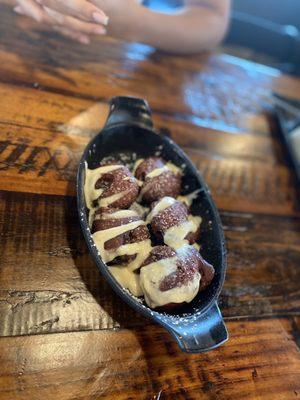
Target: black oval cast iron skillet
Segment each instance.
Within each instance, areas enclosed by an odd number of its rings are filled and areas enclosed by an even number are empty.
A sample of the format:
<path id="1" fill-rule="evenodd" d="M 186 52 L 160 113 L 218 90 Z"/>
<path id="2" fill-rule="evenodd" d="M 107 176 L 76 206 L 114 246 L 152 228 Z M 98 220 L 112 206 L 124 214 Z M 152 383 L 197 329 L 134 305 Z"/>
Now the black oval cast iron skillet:
<path id="1" fill-rule="evenodd" d="M 77 188 L 78 208 L 81 227 L 90 252 L 100 271 L 118 295 L 137 311 L 146 316 L 151 318 L 167 329 L 175 338 L 183 351 L 191 353 L 203 352 L 215 348 L 225 342 L 228 338 L 227 330 L 218 307 L 217 302 L 225 277 L 226 264 L 225 243 L 220 218 L 205 183 L 194 165 L 180 148 L 169 138 L 159 134 L 154 130 L 148 105 L 145 100 L 129 97 L 114 97 L 110 103 L 110 112 L 106 123 L 103 129 L 87 146 L 80 162 L 77 179 Z M 193 301 L 174 313 L 167 314 L 150 309 L 146 304 L 139 301 L 126 290 L 118 284 L 99 255 L 93 241 L 88 224 L 88 212 L 86 207 L 84 195 L 85 163 L 92 169 L 98 167 L 103 158 L 111 156 L 124 162 L 124 155 L 130 159 L 146 158 L 158 154 L 165 159 L 182 168 L 184 173 L 183 182 L 184 194 L 199 189 L 198 194 L 192 205 L 193 214 L 202 216 L 200 245 L 202 256 L 215 267 L 215 276 L 209 287 L 197 295 Z"/>

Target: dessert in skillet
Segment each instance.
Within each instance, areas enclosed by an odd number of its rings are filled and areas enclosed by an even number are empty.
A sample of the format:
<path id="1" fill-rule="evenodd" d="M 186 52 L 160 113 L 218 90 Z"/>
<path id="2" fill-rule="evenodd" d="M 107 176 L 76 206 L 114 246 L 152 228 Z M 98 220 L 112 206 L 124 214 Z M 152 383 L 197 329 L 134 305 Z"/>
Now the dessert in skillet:
<path id="1" fill-rule="evenodd" d="M 132 172 L 125 166 L 117 162 L 106 163 L 93 170 L 87 169 L 84 189 L 86 202 L 89 213 L 91 231 L 94 242 L 104 263 L 120 285 L 131 292 L 134 296 L 143 297 L 147 305 L 152 308 L 159 308 L 167 311 L 192 301 L 198 293 L 210 284 L 214 276 L 214 268 L 201 257 L 197 243 L 200 235 L 201 217 L 190 214 L 189 207 L 193 196 L 180 197 L 182 172 L 178 167 L 158 157 L 151 157 L 136 162 Z"/>

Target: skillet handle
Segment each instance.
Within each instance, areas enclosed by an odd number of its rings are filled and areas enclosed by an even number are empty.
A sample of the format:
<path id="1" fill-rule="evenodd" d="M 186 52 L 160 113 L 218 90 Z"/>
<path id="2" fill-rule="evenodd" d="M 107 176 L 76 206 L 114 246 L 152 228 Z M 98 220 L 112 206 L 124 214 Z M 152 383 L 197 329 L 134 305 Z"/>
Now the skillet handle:
<path id="1" fill-rule="evenodd" d="M 186 326 L 181 324 L 181 326 L 172 325 L 172 327 L 168 326 L 167 328 L 176 339 L 182 351 L 189 353 L 199 353 L 211 350 L 221 345 L 228 340 L 228 332 L 223 320 L 222 315 L 216 302 L 205 314 L 198 317 L 197 319 Z"/>
<path id="2" fill-rule="evenodd" d="M 130 124 L 144 125 L 146 127 L 151 129 L 153 127 L 153 123 L 151 117 L 151 111 L 148 104 L 145 100 L 139 98 L 122 96 L 111 98 L 110 103 L 110 109 L 108 118 L 105 126 L 107 127 L 111 125 L 119 123 Z"/>

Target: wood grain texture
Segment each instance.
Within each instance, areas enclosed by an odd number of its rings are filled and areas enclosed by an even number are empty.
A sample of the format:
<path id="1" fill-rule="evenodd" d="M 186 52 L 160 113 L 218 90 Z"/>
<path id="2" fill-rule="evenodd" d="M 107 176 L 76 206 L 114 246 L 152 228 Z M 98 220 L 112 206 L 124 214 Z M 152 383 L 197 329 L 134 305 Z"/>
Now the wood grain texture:
<path id="1" fill-rule="evenodd" d="M 154 325 L 129 331 L 116 332 L 112 331 L 63 334 L 0 339 L 0 396 L 1 400 L 38 400 L 42 398 L 61 400 L 82 399 L 129 399 L 193 400 L 204 399 L 241 400 L 264 399 L 268 400 L 297 399 L 300 393 L 300 354 L 293 340 L 294 329 L 289 319 L 272 319 L 245 323 L 236 321 L 227 323 L 232 339 L 221 348 L 205 354 L 187 355 L 179 351 L 176 344 L 164 330 Z M 42 371 L 41 375 L 37 377 L 37 371 Z"/>
<path id="2" fill-rule="evenodd" d="M 269 131 L 265 118 L 265 106 L 269 101 L 271 90 L 275 89 L 284 94 L 299 94 L 300 84 L 296 79 L 281 77 L 277 71 L 262 67 L 252 68 L 252 64 L 226 55 L 208 55 L 188 57 L 162 56 L 146 45 L 122 43 L 114 40 L 96 38 L 90 46 L 75 44 L 22 17 L 16 18 L 11 11 L 10 5 L 0 2 L 1 14 L 5 14 L 0 29 L 1 44 L 0 55 L 2 62 L 0 66 L 1 82 L 39 88 L 79 98 L 94 100 L 106 100 L 115 95 L 133 95 L 147 98 L 154 110 L 168 114 L 177 119 L 190 121 L 194 124 L 206 125 L 236 132 L 242 130 L 256 131 L 261 134 Z M 42 40 L 44 46 L 38 46 Z"/>
<path id="3" fill-rule="evenodd" d="M 0 276 L 0 335 L 16 335 L 97 329 L 105 329 L 143 325 L 146 321 L 137 315 L 118 299 L 101 277 L 99 272 L 90 257 L 79 228 L 75 199 L 58 196 L 46 196 L 7 192 L 2 192 L 0 206 L 0 220 L 4 221 L 1 236 L 0 251 L 2 255 L 2 266 Z M 225 317 L 259 317 L 275 315 L 300 315 L 299 291 L 300 269 L 295 267 L 300 257 L 300 219 L 251 214 L 223 212 L 222 217 L 227 241 L 228 255 L 228 273 L 220 304 Z"/>
<path id="4" fill-rule="evenodd" d="M 0 148 L 0 189 L 47 194 L 75 195 L 76 169 L 84 147 L 95 133 L 99 132 L 105 121 L 108 110 L 107 104 L 84 101 L 22 88 L 11 93 L 5 85 L 0 85 L 0 101 L 5 117 L 0 124 L 1 133 Z M 169 118 L 154 114 L 155 125 L 163 134 L 167 134 L 183 147 L 202 173 L 212 191 L 213 197 L 220 208 L 234 211 L 272 213 L 284 215 L 299 215 L 299 206 L 297 205 L 294 179 L 286 163 L 278 142 L 273 137 L 244 134 L 232 134 L 180 122 L 174 122 Z M 27 107 L 21 105 L 29 103 Z"/>
<path id="5" fill-rule="evenodd" d="M 278 71 L 222 54 L 182 57 L 163 55 L 144 45 L 123 43 L 107 38 L 95 39 L 90 47 L 75 44 L 28 19 L 12 14 L 12 0 L 0 0 L 0 315 L 0 400 L 71 400 L 130 399 L 291 400 L 300 397 L 300 270 L 300 215 L 293 177 L 279 143 L 272 117 L 271 91 L 278 91 L 284 95 L 299 98 L 300 80 L 281 75 Z M 166 134 L 183 147 L 202 173 L 220 210 L 228 247 L 228 272 L 220 303 L 231 338 L 223 347 L 206 354 L 188 355 L 181 353 L 170 335 L 161 328 L 144 319 L 120 301 L 104 281 L 90 258 L 79 229 L 75 196 L 75 178 L 78 161 L 86 144 L 102 128 L 107 115 L 109 98 L 121 94 L 145 97 L 153 110 L 154 125 L 162 134 Z"/>
<path id="6" fill-rule="evenodd" d="M 103 102 L 97 102 L 69 97 L 29 88 L 14 87 L 13 92 L 8 85 L 0 84 L 0 104 L 4 117 L 1 121 L 1 131 L 8 136 L 14 127 L 18 128 L 19 139 L 22 143 L 29 133 L 19 128 L 28 128 L 32 130 L 45 131 L 43 135 L 50 135 L 51 141 L 55 142 L 52 146 L 61 147 L 62 136 L 66 141 L 66 136 L 75 142 L 79 137 L 78 150 L 82 150 L 81 144 L 85 143 L 102 129 L 108 114 L 108 104 Z M 285 165 L 282 149 L 276 139 L 269 134 L 264 136 L 251 134 L 245 130 L 234 134 L 228 132 L 195 125 L 186 122 L 176 121 L 168 116 L 154 112 L 153 117 L 156 129 L 171 136 L 177 143 L 188 149 L 193 149 L 202 154 L 208 154 L 213 157 L 245 159 L 249 161 L 262 161 L 267 163 Z M 29 136 L 39 145 L 43 145 L 43 139 L 33 133 Z M 59 131 L 66 135 L 59 135 Z"/>

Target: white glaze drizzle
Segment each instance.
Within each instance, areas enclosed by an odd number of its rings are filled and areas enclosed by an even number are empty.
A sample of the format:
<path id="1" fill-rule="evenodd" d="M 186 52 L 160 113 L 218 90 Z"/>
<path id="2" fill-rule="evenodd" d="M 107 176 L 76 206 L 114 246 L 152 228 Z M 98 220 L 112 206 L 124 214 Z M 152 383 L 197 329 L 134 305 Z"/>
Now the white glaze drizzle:
<path id="1" fill-rule="evenodd" d="M 194 199 L 196 199 L 200 190 L 198 189 L 184 196 L 179 196 L 178 195 L 177 200 L 182 202 L 186 204 L 189 208 L 192 204 Z"/>
<path id="2" fill-rule="evenodd" d="M 200 226 L 202 219 L 198 216 L 189 215 L 187 220 L 176 226 L 170 227 L 164 234 L 164 243 L 172 248 L 177 249 L 186 244 L 188 244 L 188 242 L 185 238 L 190 232 L 195 233 Z M 176 201 L 174 198 L 166 196 L 159 201 L 151 211 L 147 217 L 146 222 L 147 224 L 151 223 L 152 219 L 164 210 L 173 205 Z"/>
<path id="3" fill-rule="evenodd" d="M 174 173 L 177 174 L 182 174 L 182 170 L 181 169 L 170 162 L 169 161 L 166 165 L 166 167 Z"/>
<path id="4" fill-rule="evenodd" d="M 146 183 L 143 182 L 142 184 L 143 186 L 141 188 L 139 195 L 137 199 L 137 202 L 141 202 L 143 198 L 144 195 L 148 189 L 148 187 L 150 184 L 150 182 Z"/>
<path id="5" fill-rule="evenodd" d="M 156 168 L 154 169 L 146 175 L 146 179 L 149 178 L 151 178 L 150 179 L 158 176 L 167 171 L 171 171 L 176 174 L 181 174 L 182 172 L 180 169 L 173 164 L 169 162 L 162 167 Z"/>
<path id="6" fill-rule="evenodd" d="M 113 165 L 101 166 L 98 168 L 92 170 L 87 167 L 87 163 L 85 163 L 85 176 L 84 193 L 86 205 L 89 210 L 93 209 L 93 202 L 99 198 L 102 194 L 104 190 L 103 188 L 97 189 L 95 188 L 96 182 L 100 179 L 103 174 L 119 169 L 123 167 L 122 165 Z"/>
<path id="7" fill-rule="evenodd" d="M 146 175 L 146 179 L 150 178 L 148 181 L 142 182 L 142 187 L 139 195 L 137 200 L 138 202 L 142 201 L 144 195 L 147 191 L 150 185 L 152 184 L 151 179 L 160 175 L 164 172 L 168 171 L 172 171 L 173 173 L 182 175 L 182 172 L 180 168 L 169 162 L 162 167 L 158 168 L 157 168 L 153 170 Z"/>
<path id="8" fill-rule="evenodd" d="M 158 202 L 148 215 L 147 218 L 146 222 L 149 223 L 151 223 L 152 219 L 161 212 L 166 209 L 173 205 L 176 201 L 175 199 L 171 197 L 166 196 L 159 200 Z"/>
<path id="9" fill-rule="evenodd" d="M 147 207 L 145 207 L 136 202 L 135 202 L 131 205 L 130 210 L 131 210 L 137 213 L 140 217 L 140 218 L 144 219 L 149 212 L 149 208 Z"/>
<path id="10" fill-rule="evenodd" d="M 198 243 L 194 243 L 192 246 L 199 252 L 201 247 Z"/>
<path id="11" fill-rule="evenodd" d="M 201 223 L 201 217 L 197 216 L 189 215 L 187 220 L 180 224 L 176 226 L 170 227 L 164 234 L 164 243 L 169 246 L 176 250 L 185 245 L 189 242 L 184 238 L 188 235 L 191 231 L 192 233 L 196 232 L 199 227 Z"/>
<path id="12" fill-rule="evenodd" d="M 104 208 L 107 207 L 115 202 L 125 196 L 129 193 L 129 190 L 124 190 L 126 191 L 119 192 L 107 197 L 101 198 L 98 200 L 98 204 L 100 208 Z"/>
<path id="13" fill-rule="evenodd" d="M 140 268 L 140 267 L 144 260 L 148 257 L 150 253 L 152 248 L 150 239 L 148 239 L 143 241 L 125 245 L 121 247 L 123 247 L 125 252 L 124 254 L 132 254 L 130 255 L 136 254 L 136 256 L 134 260 L 130 262 L 127 266 L 130 271 L 134 271 Z"/>
<path id="14" fill-rule="evenodd" d="M 141 220 L 125 224 L 120 226 L 98 231 L 92 235 L 96 246 L 100 254 L 102 259 L 105 263 L 109 262 L 113 260 L 117 257 L 125 255 L 136 255 L 133 261 L 129 262 L 127 266 L 128 270 L 134 271 L 140 267 L 143 262 L 148 256 L 151 250 L 151 242 L 149 238 L 143 241 L 127 244 L 121 246 L 115 249 L 105 250 L 105 243 L 110 240 L 126 232 L 133 230 L 142 225 L 145 225 L 145 222 Z"/>
<path id="15" fill-rule="evenodd" d="M 103 218 L 101 219 L 119 219 L 133 217 L 137 216 L 137 214 L 135 211 L 131 210 L 118 210 L 113 213 L 104 213 L 100 216 L 101 215 L 95 217 L 95 219 Z"/>
<path id="16" fill-rule="evenodd" d="M 138 167 L 144 160 L 145 159 L 138 159 L 135 163 L 133 169 L 133 173 L 134 175 Z"/>
<path id="17" fill-rule="evenodd" d="M 162 166 L 164 167 L 157 168 L 153 170 L 146 175 L 146 179 L 148 178 L 150 179 L 158 176 L 162 174 L 163 172 L 171 170 L 167 167 L 167 165 Z"/>
<path id="18" fill-rule="evenodd" d="M 88 222 L 90 229 L 92 228 L 93 222 L 96 218 L 97 219 L 98 216 L 96 215 L 95 217 L 95 213 L 96 209 L 92 208 L 94 209 L 90 209 L 89 211 Z"/>
<path id="19" fill-rule="evenodd" d="M 123 246 L 118 249 L 107 250 L 103 247 L 107 241 L 112 239 L 124 233 L 134 229 L 140 226 L 145 223 L 140 220 L 138 221 L 130 222 L 130 223 L 123 225 L 111 228 L 105 230 L 101 230 L 96 232 L 92 235 L 96 246 L 99 251 L 102 258 L 104 262 L 108 262 L 112 260 L 119 255 L 120 250 Z"/>
<path id="20" fill-rule="evenodd" d="M 142 187 L 144 183 L 144 182 L 139 180 L 135 178 L 135 180 L 138 185 L 138 186 Z"/>
<path id="21" fill-rule="evenodd" d="M 137 184 L 138 186 L 142 186 L 143 184 L 144 183 L 133 176 L 128 176 L 124 178 L 123 177 L 123 181 L 132 181 L 132 182 Z"/>
<path id="22" fill-rule="evenodd" d="M 129 270 L 128 267 L 117 265 L 119 266 L 109 266 L 108 269 L 110 272 L 121 286 L 130 291 L 133 295 L 138 297 L 143 295 L 143 293 L 142 289 L 140 285 L 140 275 L 136 273 Z"/>

